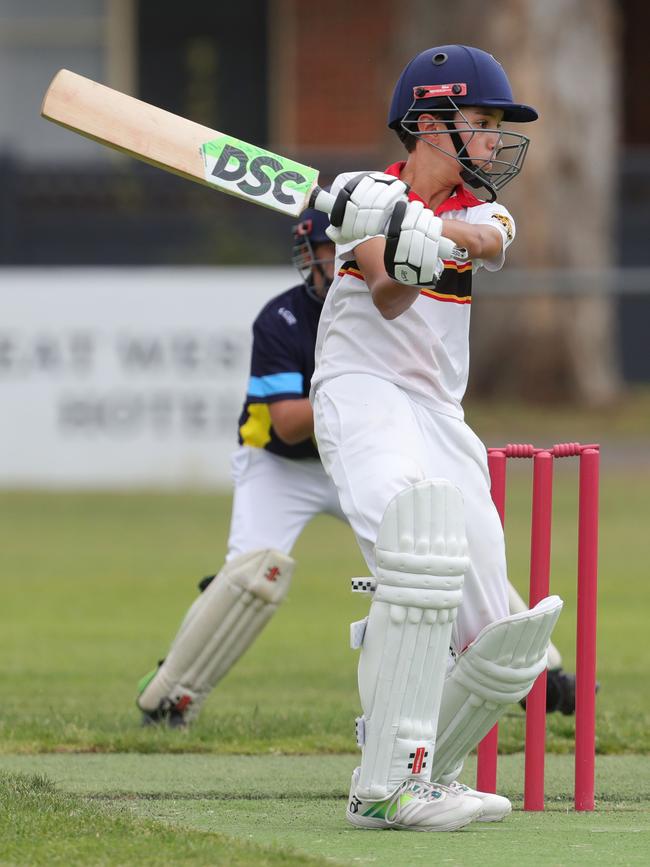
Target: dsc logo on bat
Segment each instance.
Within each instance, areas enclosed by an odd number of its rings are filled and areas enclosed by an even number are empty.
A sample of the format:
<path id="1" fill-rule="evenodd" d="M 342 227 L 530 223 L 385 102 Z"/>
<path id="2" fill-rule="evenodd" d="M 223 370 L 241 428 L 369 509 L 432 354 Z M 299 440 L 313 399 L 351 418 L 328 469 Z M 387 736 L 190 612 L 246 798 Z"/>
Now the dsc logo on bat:
<path id="1" fill-rule="evenodd" d="M 205 168 L 205 179 L 211 184 L 240 197 L 252 199 L 258 203 L 289 214 L 295 214 L 297 205 L 301 210 L 304 200 L 318 176 L 316 170 L 225 135 L 202 146 Z"/>

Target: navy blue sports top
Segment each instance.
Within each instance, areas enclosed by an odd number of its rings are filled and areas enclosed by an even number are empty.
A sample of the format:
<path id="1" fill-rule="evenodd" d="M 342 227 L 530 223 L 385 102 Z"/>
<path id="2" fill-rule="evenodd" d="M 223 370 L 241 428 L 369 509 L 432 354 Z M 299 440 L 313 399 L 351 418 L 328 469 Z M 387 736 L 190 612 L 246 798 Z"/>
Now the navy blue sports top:
<path id="1" fill-rule="evenodd" d="M 239 420 L 239 444 L 265 449 L 279 456 L 296 459 L 319 458 L 313 437 L 293 445 L 288 445 L 278 438 L 272 426 L 269 405 L 275 401 L 307 398 L 314 369 L 314 352 L 318 323 L 322 310 L 322 303 L 310 296 L 302 283 L 277 296 L 267 303 L 254 321 L 250 376 L 243 410 Z"/>

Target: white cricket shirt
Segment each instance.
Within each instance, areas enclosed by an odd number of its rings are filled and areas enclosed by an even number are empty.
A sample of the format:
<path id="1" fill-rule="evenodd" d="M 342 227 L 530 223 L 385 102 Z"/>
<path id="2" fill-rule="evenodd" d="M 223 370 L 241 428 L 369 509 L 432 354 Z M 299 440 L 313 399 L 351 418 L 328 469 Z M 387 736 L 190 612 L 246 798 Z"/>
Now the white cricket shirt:
<path id="1" fill-rule="evenodd" d="M 362 241 L 336 246 L 336 275 L 326 299 L 320 319 L 315 350 L 315 368 L 311 389 L 312 397 L 319 384 L 332 378 L 351 373 L 369 374 L 391 381 L 433 409 L 458 418 L 464 417 L 461 402 L 466 389 L 469 369 L 469 335 L 472 273 L 483 267 L 491 271 L 500 270 L 504 261 L 505 251 L 516 235 L 514 220 L 505 207 L 497 203 L 482 202 L 461 185 L 434 212 L 443 219 L 461 220 L 474 224 L 488 224 L 502 233 L 504 249 L 497 260 L 460 263 L 444 261 L 445 269 L 435 288 L 421 288 L 419 297 L 409 309 L 393 320 L 385 320 L 373 303 L 370 292 L 354 259 L 354 250 Z M 357 172 L 339 174 L 330 191 L 335 195 Z M 404 162 L 391 165 L 386 171 L 399 177 Z M 419 199 L 411 191 L 409 199 Z"/>

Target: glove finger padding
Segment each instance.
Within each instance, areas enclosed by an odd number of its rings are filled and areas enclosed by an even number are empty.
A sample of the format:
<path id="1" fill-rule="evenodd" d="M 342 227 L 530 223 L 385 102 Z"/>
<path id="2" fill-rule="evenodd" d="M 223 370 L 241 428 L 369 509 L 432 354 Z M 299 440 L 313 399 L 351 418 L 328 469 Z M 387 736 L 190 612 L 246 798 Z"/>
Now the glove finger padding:
<path id="1" fill-rule="evenodd" d="M 409 260 L 412 237 L 412 231 L 415 226 L 417 220 L 424 208 L 423 203 L 417 201 L 405 206 L 398 211 L 397 205 L 394 210 L 387 234 L 392 235 L 394 231 L 393 222 L 396 218 L 396 214 L 401 214 L 401 219 L 399 223 L 396 227 L 397 239 L 397 244 L 393 258 L 395 262 L 405 262 Z"/>
<path id="2" fill-rule="evenodd" d="M 409 189 L 407 185 L 398 180 L 397 184 L 378 182 L 375 178 L 372 190 L 368 189 L 368 194 L 370 213 L 367 220 L 366 235 L 382 234 L 387 224 L 393 207 L 399 200 L 404 200 Z"/>
<path id="3" fill-rule="evenodd" d="M 409 189 L 408 185 L 393 176 L 378 172 L 356 174 L 338 193 L 330 217 L 330 226 L 326 232 L 329 238 L 339 244 L 383 233 L 391 211 L 395 203 L 404 198 Z"/>
<path id="4" fill-rule="evenodd" d="M 399 201 L 395 206 L 387 229 L 384 262 L 388 274 L 395 280 L 409 285 L 428 286 L 436 284 L 442 269 L 438 253 L 442 226 L 442 220 L 434 215 L 430 209 L 424 207 L 422 202 L 415 201 L 407 203 Z"/>

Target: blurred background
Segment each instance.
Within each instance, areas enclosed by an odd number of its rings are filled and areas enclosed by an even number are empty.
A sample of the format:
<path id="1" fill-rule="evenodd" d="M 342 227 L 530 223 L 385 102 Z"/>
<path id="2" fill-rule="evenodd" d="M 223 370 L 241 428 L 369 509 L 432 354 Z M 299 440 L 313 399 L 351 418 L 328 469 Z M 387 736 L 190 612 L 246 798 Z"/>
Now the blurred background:
<path id="1" fill-rule="evenodd" d="M 628 812 L 631 823 L 650 799 L 638 754 L 650 751 L 647 624 L 650 503 L 650 114 L 648 110 L 650 5 L 639 0 L 331 0 L 327 2 L 199 0 L 0 0 L 0 666 L 3 688 L 0 753 L 57 753 L 62 781 L 71 779 L 71 752 L 300 753 L 350 752 L 355 748 L 351 723 L 358 706 L 347 624 L 366 614 L 367 598 L 349 592 L 349 576 L 366 574 L 356 542 L 346 526 L 325 515 L 308 527 L 294 548 L 299 567 L 286 605 L 218 691 L 191 734 L 139 728 L 134 698 L 137 679 L 161 656 L 195 594 L 198 577 L 216 572 L 223 560 L 231 508 L 229 464 L 248 375 L 251 323 L 265 301 L 299 281 L 289 264 L 291 219 L 174 177 L 113 152 L 39 118 L 41 99 L 56 70 L 65 67 L 206 125 L 320 168 L 325 183 L 341 171 L 380 169 L 404 156 L 398 140 L 384 125 L 394 82 L 411 56 L 438 43 L 465 42 L 489 50 L 505 65 L 517 99 L 538 107 L 541 120 L 522 129 L 533 139 L 523 174 L 499 196 L 517 219 L 517 237 L 502 273 L 476 276 L 473 295 L 472 374 L 465 407 L 468 421 L 489 447 L 517 441 L 602 443 L 598 701 L 599 805 Z M 555 468 L 551 589 L 567 601 L 554 639 L 570 672 L 575 663 L 577 460 L 561 460 Z M 530 460 L 509 462 L 506 528 L 509 574 L 524 597 L 530 545 Z M 547 750 L 565 754 L 573 751 L 573 717 L 551 715 Z M 521 751 L 525 717 L 515 707 L 501 725 L 501 750 Z M 115 776 L 113 757 L 90 756 L 83 781 L 93 790 Z M 48 756 L 0 757 L 2 766 L 51 773 Z M 622 763 L 624 787 L 599 760 L 603 753 L 629 753 L 635 767 Z M 196 789 L 194 771 L 159 758 L 174 790 L 182 776 Z M 282 813 L 261 800 L 260 810 L 272 817 L 274 846 Z M 231 826 L 253 827 L 228 806 Z M 148 771 L 129 774 L 144 792 Z M 145 800 L 162 817 L 162 802 Z"/>
<path id="2" fill-rule="evenodd" d="M 476 280 L 472 334 L 473 371 L 467 406 L 483 438 L 590 439 L 627 436 L 626 454 L 648 466 L 650 265 L 650 114 L 647 109 L 649 7 L 640 0 L 498 0 L 492 3 L 428 0 L 301 3 L 296 0 L 249 0 L 246 4 L 128 0 L 0 0 L 0 486 L 228 485 L 227 463 L 247 375 L 250 323 L 265 300 L 298 281 L 288 265 L 290 219 L 205 189 L 109 151 L 39 118 L 41 98 L 53 74 L 63 66 L 216 129 L 319 167 L 326 183 L 342 170 L 381 168 L 403 156 L 397 139 L 385 126 L 386 109 L 395 79 L 412 55 L 435 44 L 466 42 L 491 51 L 507 70 L 517 99 L 538 107 L 541 121 L 524 130 L 533 140 L 523 175 L 500 196 L 517 220 L 518 234 L 505 271 Z"/>

